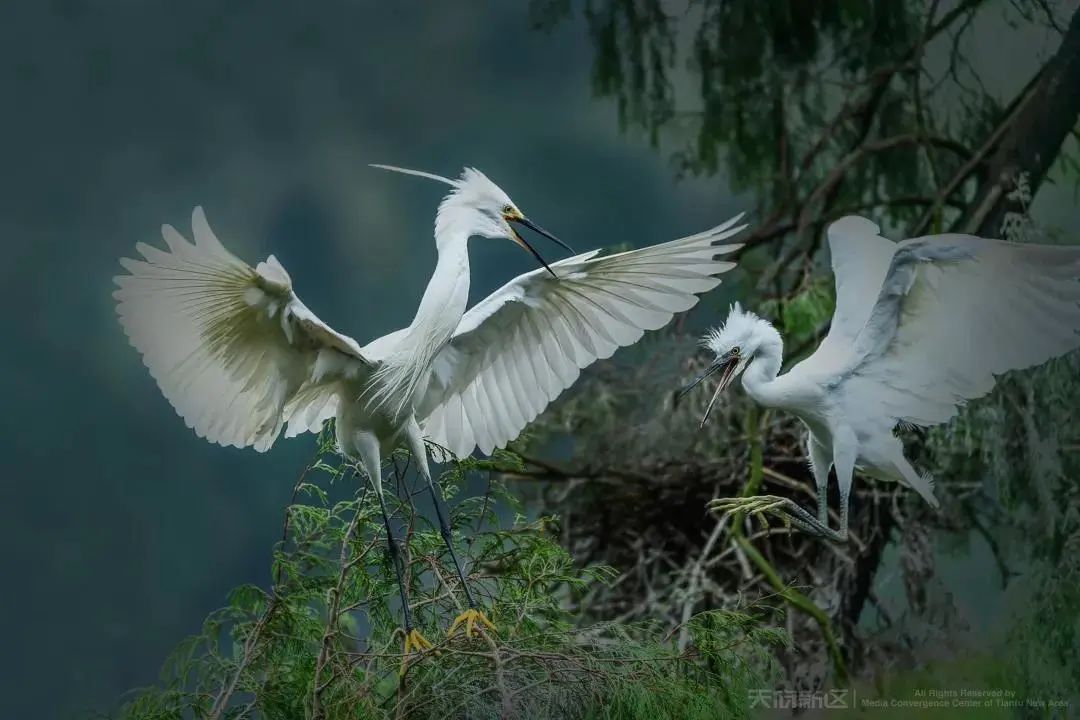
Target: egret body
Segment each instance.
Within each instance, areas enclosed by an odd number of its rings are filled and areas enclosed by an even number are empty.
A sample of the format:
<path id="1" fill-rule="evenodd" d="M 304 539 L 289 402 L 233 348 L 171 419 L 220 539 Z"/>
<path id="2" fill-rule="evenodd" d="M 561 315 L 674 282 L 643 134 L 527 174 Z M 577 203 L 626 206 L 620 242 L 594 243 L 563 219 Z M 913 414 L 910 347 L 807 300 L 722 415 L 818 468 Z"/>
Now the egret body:
<path id="1" fill-rule="evenodd" d="M 848 504 L 854 471 L 906 485 L 937 507 L 932 478 L 912 468 L 894 431 L 898 425 L 932 426 L 948 422 L 967 401 L 988 393 L 1001 373 L 1038 365 L 1080 347 L 1080 247 L 1012 243 L 959 234 L 942 234 L 895 243 L 881 236 L 878 227 L 867 219 L 852 216 L 835 221 L 827 231 L 836 288 L 836 309 L 828 334 L 814 353 L 781 376 L 783 340 L 771 323 L 734 305 L 724 325 L 707 334 L 703 342 L 716 359 L 683 393 L 716 372 L 720 380 L 702 421 L 703 426 L 717 397 L 740 373 L 745 390 L 758 405 L 792 412 L 808 430 L 807 447 L 818 494 L 817 518 L 788 499 L 772 496 L 716 500 L 711 507 L 722 512 L 772 513 L 807 531 L 840 542 L 847 540 Z M 839 531 L 828 528 L 826 487 L 831 467 L 835 466 L 841 504 Z"/>
<path id="2" fill-rule="evenodd" d="M 119 322 L 167 399 L 195 434 L 219 444 L 268 451 L 284 427 L 286 437 L 320 430 L 327 419 L 334 418 L 337 446 L 368 475 L 382 506 L 389 548 L 397 572 L 405 619 L 406 651 L 430 647 L 413 626 L 399 558 L 383 496 L 380 464 L 400 444 L 408 447 L 432 495 L 443 536 L 470 606 L 452 625 L 490 623 L 477 606 L 455 554 L 450 529 L 428 467 L 425 438 L 459 456 L 504 446 L 577 378 L 580 369 L 666 324 L 676 312 L 687 310 L 735 264 L 717 258 L 740 247 L 721 243 L 742 229 L 733 220 L 705 232 L 663 244 L 603 257 L 595 250 L 548 265 L 513 226 L 521 225 L 563 244 L 526 218 L 504 191 L 480 172 L 469 168 L 456 180 L 422 172 L 377 166 L 439 181 L 452 188 L 438 207 L 435 224 L 437 263 L 411 325 L 363 345 L 327 326 L 301 302 L 284 267 L 272 256 L 252 268 L 228 251 L 213 234 L 200 207 L 192 215 L 193 243 L 167 225 L 161 229 L 168 251 L 140 243 L 136 246 L 144 260 L 121 259 L 129 274 L 116 277 Z M 470 280 L 468 242 L 471 237 L 508 238 L 530 252 L 543 267 L 516 278 L 466 312 Z"/>

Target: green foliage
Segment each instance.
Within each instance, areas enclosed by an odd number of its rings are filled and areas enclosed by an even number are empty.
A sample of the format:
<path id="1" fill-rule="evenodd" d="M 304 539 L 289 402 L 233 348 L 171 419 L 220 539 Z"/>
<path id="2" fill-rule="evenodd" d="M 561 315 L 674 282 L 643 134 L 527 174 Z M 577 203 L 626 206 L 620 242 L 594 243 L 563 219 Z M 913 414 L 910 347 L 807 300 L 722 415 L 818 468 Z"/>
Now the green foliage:
<path id="1" fill-rule="evenodd" d="M 1080 562 L 1076 558 L 1075 553 L 1059 564 L 1040 563 L 1027 575 L 1038 590 L 1030 595 L 1017 598 L 1017 620 L 1008 633 L 1005 641 L 1006 645 L 999 657 L 1004 658 L 1003 676 L 1008 678 L 1009 686 L 1017 688 L 1018 694 L 1031 698 L 1054 699 L 1069 699 L 1073 708 L 1080 704 Z"/>
<path id="2" fill-rule="evenodd" d="M 774 321 L 784 335 L 788 366 L 814 347 L 835 303 L 822 254 L 826 224 L 846 214 L 867 215 L 891 238 L 975 227 L 1000 187 L 994 156 L 1003 148 L 1035 141 L 1022 114 L 1029 87 L 1004 89 L 995 65 L 965 49 L 979 33 L 1056 23 L 1057 3 L 923 2 L 872 3 L 831 0 L 798 3 L 710 0 L 690 3 L 686 12 L 660 0 L 590 0 L 583 4 L 594 47 L 594 92 L 616 101 L 621 123 L 675 143 L 675 165 L 686 174 L 719 175 L 733 191 L 752 191 L 756 215 L 739 270 L 758 280 L 755 294 L 739 293 L 744 303 Z M 829 573 L 800 553 L 794 566 L 778 566 L 785 579 L 813 567 L 822 596 L 840 592 L 839 612 L 858 611 L 877 598 L 867 592 L 886 548 L 899 546 L 912 613 L 924 614 L 936 543 L 986 541 L 1005 581 L 1021 567 L 1025 584 L 1042 588 L 1020 609 L 1031 610 L 989 665 L 1011 674 L 1010 687 L 1021 681 L 1032 696 L 1075 685 L 1079 676 L 1075 558 L 1080 556 L 1080 508 L 1077 359 L 1075 355 L 1001 380 L 995 393 L 965 410 L 955 422 L 921 434 L 908 448 L 941 480 L 946 509 L 940 515 L 879 500 L 895 486 L 874 485 L 871 511 L 859 480 L 854 516 L 875 513 L 860 536 L 875 541 L 859 549 L 858 562 Z M 697 358 L 672 369 L 666 353 L 690 359 L 693 347 L 674 339 L 637 369 L 584 376 L 574 396 L 547 415 L 547 427 L 573 438 L 572 457 L 542 468 L 547 475 L 605 483 L 595 490 L 559 487 L 557 500 L 578 527 L 570 542 L 623 569 L 636 561 L 656 615 L 655 586 L 673 587 L 687 556 L 692 568 L 709 530 L 689 521 L 696 486 L 727 489 L 746 463 L 745 404 L 737 393 L 724 397 L 706 433 L 695 431 L 708 393 L 688 396 L 678 410 L 663 398 L 701 367 Z M 766 429 L 768 481 L 797 490 L 802 428 L 793 433 L 778 413 Z M 1005 195 L 1008 209 L 1002 234 L 1012 240 L 1047 242 L 1053 237 L 1034 225 L 1027 212 L 1042 179 L 1038 167 L 1027 167 L 1032 176 Z M 1080 187 L 1076 129 L 1059 154 L 1055 137 L 1036 156 L 1058 155 L 1053 179 Z M 620 508 L 638 530 L 620 557 L 611 550 L 620 540 L 608 507 Z M 532 0 L 548 28 L 570 13 L 569 0 Z M 717 595 L 746 591 L 745 577 L 725 578 L 719 562 L 709 567 Z M 669 544 L 660 564 L 639 550 L 651 531 Z M 855 653 L 854 669 L 865 674 L 871 654 L 841 638 Z M 620 584 L 631 611 L 638 606 L 638 585 Z M 625 489 L 634 483 L 646 488 L 638 505 Z M 771 561 L 789 542 L 767 542 Z M 677 522 L 652 511 L 658 504 L 673 509 Z M 690 551 L 680 554 L 670 538 L 685 538 Z M 932 643 L 918 649 L 924 658 L 940 648 Z M 933 623 L 950 632 L 952 619 Z M 806 659 L 805 638 L 795 634 Z M 895 647 L 888 662 L 899 666 Z"/>
<path id="3" fill-rule="evenodd" d="M 786 341 L 791 346 L 796 346 L 812 338 L 832 317 L 835 306 L 835 297 L 833 279 L 829 274 L 807 278 L 802 288 L 782 301 L 771 299 L 762 301 L 755 310 L 767 318 L 775 318 Z"/>
<path id="4" fill-rule="evenodd" d="M 966 497 L 966 516 L 992 547 L 1004 585 L 1015 574 L 1023 578 L 1010 584 L 1006 596 L 1010 622 L 984 660 L 992 684 L 1014 690 L 1020 698 L 1071 700 L 1074 707 L 1080 698 L 1080 518 L 1080 428 L 1074 418 L 1080 394 L 1080 357 L 1075 352 L 1039 367 L 1003 377 L 993 394 L 964 408 L 953 422 L 930 431 L 923 452 L 952 486 L 953 494 Z M 1002 235 L 1011 241 L 1048 240 L 1053 235 L 1024 215 L 1006 217 Z M 1025 209 L 1031 200 L 1025 176 L 1020 176 L 1012 193 Z"/>
<path id="5" fill-rule="evenodd" d="M 746 700 L 753 689 L 761 686 L 759 676 L 747 672 L 746 657 L 730 650 L 741 645 L 755 645 L 758 650 L 757 662 L 766 665 L 771 661 L 767 649 L 785 644 L 785 635 L 780 630 L 761 628 L 757 618 L 742 613 L 722 612 L 705 612 L 694 617 L 689 625 L 698 661 L 690 668 L 680 668 L 675 665 L 652 666 L 662 671 L 641 677 L 643 682 L 620 683 L 611 687 L 610 691 L 594 697 L 589 705 L 580 712 L 581 717 L 590 719 L 673 718 L 692 720 L 703 720 L 744 715 Z"/>
<path id="6" fill-rule="evenodd" d="M 934 716 L 944 718 L 1017 718 L 1017 706 L 1024 711 L 1019 717 L 1070 717 L 1066 708 L 1075 708 L 1080 700 L 1080 642 L 1077 615 L 1080 603 L 1080 575 L 1074 562 L 1064 571 L 1044 565 L 1034 568 L 1028 578 L 1038 590 L 1013 597 L 1008 626 L 1000 636 L 991 638 L 980 648 L 970 649 L 949 660 L 936 659 L 917 669 L 898 669 L 878 677 L 875 687 L 859 687 L 856 692 L 861 698 L 876 697 L 888 700 L 910 700 L 918 697 L 917 691 L 929 696 L 934 690 L 953 694 L 959 689 L 973 691 L 980 703 L 977 708 L 963 707 L 934 708 Z M 909 717 L 913 709 L 893 707 L 891 714 L 878 708 L 864 712 L 867 717 Z M 1014 703 L 1012 707 L 978 695 L 979 691 L 1002 694 L 1003 701 Z"/>
<path id="7" fill-rule="evenodd" d="M 612 580 L 612 570 L 602 567 L 579 568 L 550 533 L 552 518 L 526 519 L 491 474 L 521 468 L 520 457 L 501 451 L 488 460 L 468 459 L 448 465 L 439 482 L 449 498 L 469 480 L 488 475 L 488 493 L 456 502 L 452 518 L 460 554 L 470 572 L 470 583 L 498 631 L 442 637 L 453 618 L 465 609 L 463 592 L 445 561 L 442 537 L 412 502 L 407 454 L 396 454 L 387 466 L 387 488 L 404 487 L 403 499 L 392 498 L 394 523 L 408 539 L 402 546 L 415 625 L 436 645 L 433 651 L 404 657 L 397 588 L 377 499 L 365 485 L 354 497 L 336 497 L 353 488 L 354 467 L 334 453 L 329 433 L 324 433 L 316 458 L 298 481 L 272 568 L 272 590 L 246 584 L 231 591 L 226 606 L 207 617 L 201 633 L 183 642 L 165 665 L 160 683 L 131 696 L 115 716 L 124 720 L 188 718 L 242 718 L 519 717 L 598 718 L 729 717 L 746 715 L 747 690 L 767 683 L 773 668 L 772 652 L 786 641 L 783 632 L 760 626 L 755 612 L 707 612 L 692 617 L 686 625 L 691 641 L 680 648 L 667 629 L 651 623 L 579 625 L 567 607 L 590 586 Z"/>

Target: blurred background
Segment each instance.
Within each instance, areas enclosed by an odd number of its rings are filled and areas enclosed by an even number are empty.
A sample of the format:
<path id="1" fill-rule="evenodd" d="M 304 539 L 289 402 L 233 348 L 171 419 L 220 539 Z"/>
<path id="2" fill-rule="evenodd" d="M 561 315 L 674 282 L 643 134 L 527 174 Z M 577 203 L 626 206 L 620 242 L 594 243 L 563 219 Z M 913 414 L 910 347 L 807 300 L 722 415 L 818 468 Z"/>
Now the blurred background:
<path id="1" fill-rule="evenodd" d="M 163 659 L 239 582 L 268 583 L 268 557 L 295 479 L 314 449 L 311 438 L 282 442 L 266 455 L 216 447 L 195 438 L 165 402 L 115 322 L 112 278 L 137 241 L 156 243 L 162 222 L 188 232 L 192 206 L 202 205 L 221 240 L 249 263 L 273 252 L 289 270 L 302 299 L 330 325 L 363 341 L 408 324 L 436 258 L 431 232 L 439 185 L 370 169 L 378 161 L 454 176 L 464 164 L 478 167 L 506 190 L 526 213 L 576 247 L 650 244 L 698 231 L 747 209 L 755 230 L 742 268 L 677 326 L 686 337 L 714 321 L 735 297 L 758 301 L 768 313 L 796 308 L 788 331 L 810 341 L 823 331 L 813 311 L 800 326 L 798 312 L 829 289 L 820 240 L 824 223 L 848 210 L 867 213 L 895 237 L 957 226 L 996 235 L 1012 216 L 1022 238 L 1056 242 L 1080 233 L 1077 151 L 1080 33 L 1076 2 L 783 3 L 542 0 L 530 3 L 327 2 L 317 6 L 251 3 L 27 0 L 0 4 L 0 228 L 5 319 L 0 386 L 3 456 L 0 717 L 78 717 L 115 707 L 126 690 L 155 681 Z M 1039 489 L 1062 512 L 1041 516 L 1024 494 L 1033 459 L 1023 452 L 988 459 L 980 433 L 1024 426 L 999 397 L 951 436 L 914 440 L 938 464 L 967 457 L 963 472 L 990 483 L 914 541 L 941 554 L 937 571 L 911 567 L 910 525 L 883 531 L 869 567 L 851 581 L 900 597 L 912 576 L 937 574 L 941 596 L 957 599 L 971 635 L 999 623 L 1007 605 L 999 545 L 1032 534 L 1026 525 L 1002 530 L 991 524 L 1019 514 L 1051 533 L 1034 548 L 1048 564 L 1069 553 L 1077 519 L 1058 499 L 1076 497 L 1076 483 Z M 1047 441 L 1057 465 L 1036 471 L 1046 482 L 1067 482 L 1076 450 L 1066 394 L 1075 392 L 1071 365 L 1048 382 L 1059 414 L 1018 441 Z M 473 242 L 474 300 L 532 266 L 530 258 L 508 243 Z M 595 417 L 596 440 L 577 449 L 602 468 L 608 426 Z M 910 607 L 885 598 L 880 615 L 902 625 Z M 556 408 L 562 429 L 583 421 L 572 399 Z M 585 527 L 566 541 L 577 548 L 596 545 Z M 872 621 L 846 607 L 851 632 Z M 690 555 L 708 532 L 687 531 Z M 605 387 L 602 367 L 587 392 Z M 920 623 L 917 642 L 933 642 Z"/>

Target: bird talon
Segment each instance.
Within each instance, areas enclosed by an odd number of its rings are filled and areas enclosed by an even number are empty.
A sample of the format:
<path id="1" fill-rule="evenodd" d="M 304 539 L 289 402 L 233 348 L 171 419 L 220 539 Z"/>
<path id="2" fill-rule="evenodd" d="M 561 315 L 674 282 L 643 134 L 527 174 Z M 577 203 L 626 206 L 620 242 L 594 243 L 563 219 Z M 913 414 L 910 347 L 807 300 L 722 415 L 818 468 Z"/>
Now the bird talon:
<path id="1" fill-rule="evenodd" d="M 733 498 L 719 498 L 711 500 L 708 504 L 709 511 L 716 513 L 722 513 L 721 520 L 736 516 L 752 516 L 756 518 L 765 530 L 770 529 L 766 516 L 771 515 L 779 517 L 790 530 L 790 516 L 784 508 L 789 501 L 785 498 L 769 495 Z"/>
<path id="2" fill-rule="evenodd" d="M 434 648 L 433 644 L 424 637 L 419 631 L 414 628 L 408 631 L 405 636 L 403 650 L 403 655 L 399 671 L 399 675 L 404 675 L 406 669 L 410 659 L 413 654 L 418 654 L 422 655 Z"/>
<path id="3" fill-rule="evenodd" d="M 460 627 L 464 627 L 466 637 L 471 638 L 474 631 L 478 631 L 483 632 L 484 627 L 492 631 L 496 630 L 494 623 L 481 611 L 474 608 L 470 608 L 458 616 L 452 624 L 447 634 L 451 638 Z"/>

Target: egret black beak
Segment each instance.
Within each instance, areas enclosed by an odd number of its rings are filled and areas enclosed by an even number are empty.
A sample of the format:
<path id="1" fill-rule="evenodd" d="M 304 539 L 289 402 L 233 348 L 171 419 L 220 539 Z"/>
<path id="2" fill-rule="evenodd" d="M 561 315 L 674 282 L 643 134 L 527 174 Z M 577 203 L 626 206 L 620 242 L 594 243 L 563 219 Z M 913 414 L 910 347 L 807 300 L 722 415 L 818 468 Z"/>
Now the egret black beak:
<path id="1" fill-rule="evenodd" d="M 720 380 L 716 389 L 710 400 L 700 424 L 703 428 L 719 396 L 731 383 L 735 376 L 741 357 L 738 353 L 728 352 L 714 361 L 705 371 L 677 393 L 674 399 L 676 404 L 690 391 L 703 381 L 717 372 L 721 372 Z"/>
<path id="2" fill-rule="evenodd" d="M 518 223 L 545 237 L 571 252 L 574 252 L 572 248 L 549 232 L 540 227 L 522 215 L 506 215 L 505 218 L 508 222 Z M 512 239 L 523 248 L 529 252 L 556 280 L 558 277 L 547 263 L 537 251 L 511 226 Z"/>

